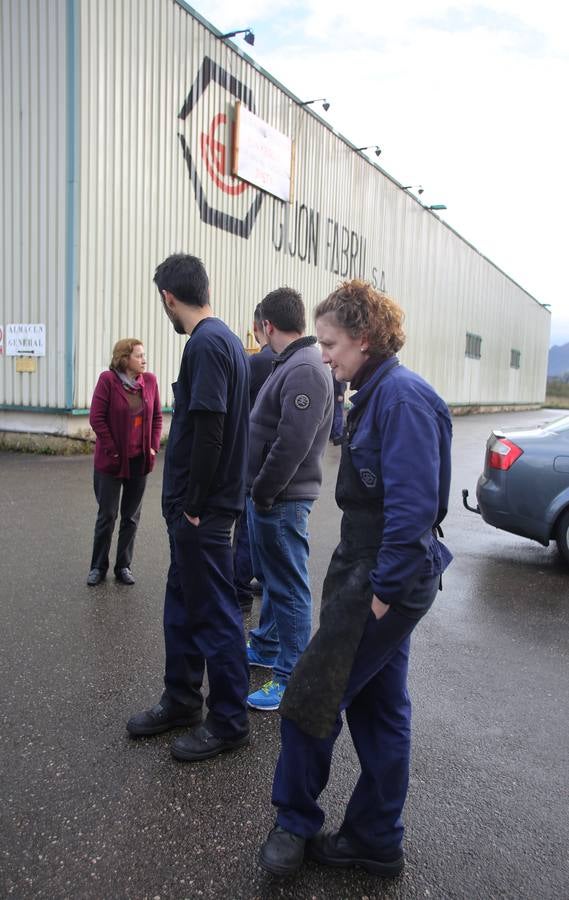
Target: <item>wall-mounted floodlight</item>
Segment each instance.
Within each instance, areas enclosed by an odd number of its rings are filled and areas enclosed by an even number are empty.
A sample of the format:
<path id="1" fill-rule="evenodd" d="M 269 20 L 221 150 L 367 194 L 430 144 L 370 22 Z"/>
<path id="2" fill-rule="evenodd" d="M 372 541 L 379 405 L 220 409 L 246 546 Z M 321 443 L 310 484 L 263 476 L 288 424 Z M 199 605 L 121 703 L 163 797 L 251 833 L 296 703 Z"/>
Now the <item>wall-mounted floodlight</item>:
<path id="1" fill-rule="evenodd" d="M 402 186 L 403 191 L 404 190 L 416 190 L 416 191 L 418 195 L 422 195 L 424 192 L 424 188 L 420 185 L 415 186 L 411 185 L 409 186 Z"/>
<path id="2" fill-rule="evenodd" d="M 250 28 L 238 30 L 227 33 L 220 36 L 220 39 L 226 39 L 234 37 L 239 34 L 243 34 L 246 36 L 244 38 L 245 42 L 252 46 L 254 45 L 255 41 L 255 36 L 253 32 Z"/>
<path id="3" fill-rule="evenodd" d="M 330 108 L 330 104 L 326 98 L 318 98 L 308 101 L 301 102 L 299 106 L 307 106 L 318 102 L 322 102 L 322 107 L 326 112 Z"/>
<path id="4" fill-rule="evenodd" d="M 367 150 L 374 150 L 376 156 L 378 157 L 380 156 L 382 151 L 378 145 L 370 145 L 363 147 L 357 148 L 355 149 L 359 152 Z"/>
<path id="5" fill-rule="evenodd" d="M 433 204 L 435 205 L 426 206 L 425 208 L 429 210 L 436 211 L 442 211 L 447 209 L 446 205 L 440 204 Z"/>

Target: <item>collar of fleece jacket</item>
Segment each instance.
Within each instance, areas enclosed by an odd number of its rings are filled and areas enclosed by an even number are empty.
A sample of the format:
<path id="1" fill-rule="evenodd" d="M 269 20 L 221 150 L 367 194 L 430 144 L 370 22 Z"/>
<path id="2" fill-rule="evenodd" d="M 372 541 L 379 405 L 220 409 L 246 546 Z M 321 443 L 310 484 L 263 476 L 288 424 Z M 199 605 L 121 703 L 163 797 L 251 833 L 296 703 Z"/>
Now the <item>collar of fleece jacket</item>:
<path id="1" fill-rule="evenodd" d="M 277 355 L 273 361 L 273 368 L 289 359 L 296 351 L 314 344 L 318 341 L 315 336 L 304 336 L 290 343 L 281 353 Z"/>

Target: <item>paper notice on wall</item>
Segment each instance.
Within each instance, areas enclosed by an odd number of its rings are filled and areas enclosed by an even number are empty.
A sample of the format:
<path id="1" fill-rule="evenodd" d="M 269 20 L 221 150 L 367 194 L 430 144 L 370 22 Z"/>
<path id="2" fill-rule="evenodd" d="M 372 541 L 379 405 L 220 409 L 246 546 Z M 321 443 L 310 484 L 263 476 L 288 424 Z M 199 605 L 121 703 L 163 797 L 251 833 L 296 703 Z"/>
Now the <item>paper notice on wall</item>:
<path id="1" fill-rule="evenodd" d="M 25 356 L 36 357 L 45 356 L 45 324 L 16 323 L 6 324 L 5 335 L 5 352 L 7 356 Z"/>

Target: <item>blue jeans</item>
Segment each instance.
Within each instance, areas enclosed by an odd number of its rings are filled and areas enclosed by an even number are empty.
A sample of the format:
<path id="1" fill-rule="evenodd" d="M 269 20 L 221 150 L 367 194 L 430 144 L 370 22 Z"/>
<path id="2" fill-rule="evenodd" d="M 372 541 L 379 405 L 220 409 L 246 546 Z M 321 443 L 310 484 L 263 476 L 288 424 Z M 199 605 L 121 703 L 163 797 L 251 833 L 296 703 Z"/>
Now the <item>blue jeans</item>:
<path id="1" fill-rule="evenodd" d="M 294 666 L 310 640 L 312 607 L 308 573 L 308 519 L 313 500 L 294 500 L 277 502 L 269 512 L 259 512 L 248 497 L 247 510 L 253 571 L 263 589 L 259 626 L 250 632 L 251 645 L 258 654 L 274 661 L 274 678 L 285 685 Z"/>

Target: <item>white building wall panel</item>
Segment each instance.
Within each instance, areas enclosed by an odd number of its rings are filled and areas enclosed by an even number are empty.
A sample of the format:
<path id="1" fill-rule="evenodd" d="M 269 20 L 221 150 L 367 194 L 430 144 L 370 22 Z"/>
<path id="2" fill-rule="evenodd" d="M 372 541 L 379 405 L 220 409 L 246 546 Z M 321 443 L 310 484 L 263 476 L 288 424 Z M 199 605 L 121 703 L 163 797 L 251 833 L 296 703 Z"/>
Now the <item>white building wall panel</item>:
<path id="1" fill-rule="evenodd" d="M 97 375 L 108 363 L 112 345 L 119 337 L 138 336 L 146 345 L 150 369 L 158 375 L 164 403 L 169 404 L 183 344 L 164 315 L 152 279 L 154 266 L 171 252 L 184 251 L 201 256 L 209 272 L 214 310 L 246 341 L 254 307 L 267 291 L 286 283 L 301 290 L 310 311 L 342 278 L 360 276 L 386 288 L 406 309 L 408 337 L 402 360 L 428 378 L 451 404 L 535 403 L 543 399 L 550 316 L 543 307 L 328 127 L 174 0 L 78 0 L 79 20 L 80 119 L 79 124 L 79 302 L 76 312 L 77 336 L 74 403 L 78 407 L 88 406 Z M 230 129 L 238 97 L 275 128 L 292 137 L 295 143 L 294 198 L 289 206 L 229 177 Z M 465 357 L 466 331 L 482 336 L 482 358 L 476 361 Z M 510 349 L 521 351 L 521 369 L 510 370 Z"/>
<path id="2" fill-rule="evenodd" d="M 46 330 L 46 355 L 37 359 L 37 372 L 17 374 L 15 357 L 0 355 L 0 404 L 7 406 L 56 408 L 65 406 L 66 168 L 67 129 L 66 96 L 66 0 L 1 0 L 0 19 L 0 265 L 3 283 L 0 305 L 0 327 L 12 323 L 43 323 Z"/>

